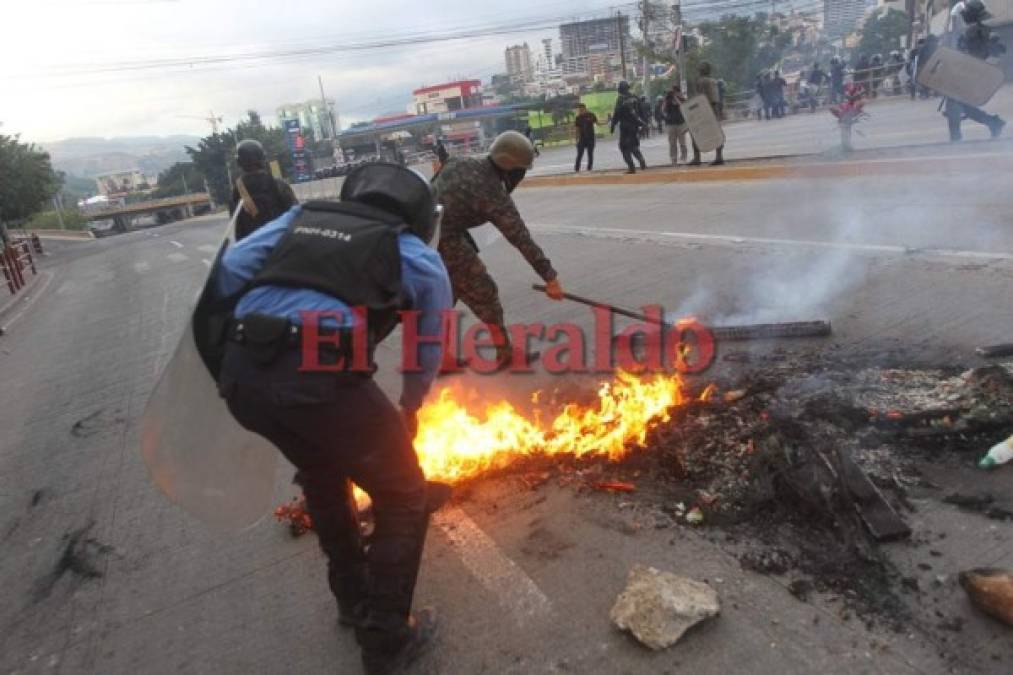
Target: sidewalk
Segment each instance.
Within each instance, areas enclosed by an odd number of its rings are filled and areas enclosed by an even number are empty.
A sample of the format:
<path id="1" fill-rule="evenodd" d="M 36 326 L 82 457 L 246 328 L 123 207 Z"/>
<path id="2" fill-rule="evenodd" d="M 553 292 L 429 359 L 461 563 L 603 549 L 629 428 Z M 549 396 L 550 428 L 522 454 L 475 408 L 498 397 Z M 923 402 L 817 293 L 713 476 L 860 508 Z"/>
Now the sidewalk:
<path id="1" fill-rule="evenodd" d="M 652 167 L 630 175 L 619 169 L 576 173 L 532 176 L 523 183 L 523 188 L 567 187 L 589 185 L 655 184 L 664 183 L 813 178 L 840 178 L 876 175 L 941 175 L 984 170 L 998 172 L 1013 172 L 1013 138 L 991 141 L 969 141 L 961 144 L 941 143 L 861 150 L 846 154 L 838 153 L 760 157 L 749 159 L 730 160 L 722 167 L 677 165 Z"/>

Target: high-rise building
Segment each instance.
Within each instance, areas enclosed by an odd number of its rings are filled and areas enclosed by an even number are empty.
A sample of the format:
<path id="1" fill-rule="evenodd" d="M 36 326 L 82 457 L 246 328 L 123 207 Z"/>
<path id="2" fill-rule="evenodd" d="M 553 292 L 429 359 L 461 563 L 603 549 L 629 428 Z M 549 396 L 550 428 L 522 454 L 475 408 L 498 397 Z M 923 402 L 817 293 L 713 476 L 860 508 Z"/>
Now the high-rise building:
<path id="1" fill-rule="evenodd" d="M 531 80 L 533 71 L 530 48 L 526 42 L 522 45 L 516 45 L 505 48 L 506 71 L 512 82 L 527 82 Z"/>
<path id="2" fill-rule="evenodd" d="M 276 110 L 279 123 L 283 125 L 285 120 L 295 120 L 299 121 L 299 127 L 304 134 L 311 134 L 313 138 L 318 141 L 334 138 L 336 128 L 338 125 L 332 114 L 334 100 L 328 98 L 326 107 L 321 99 L 315 99 L 303 103 L 283 105 Z"/>
<path id="3" fill-rule="evenodd" d="M 635 57 L 635 51 L 629 31 L 629 16 L 616 17 L 563 24 L 559 27 L 562 52 L 562 70 L 564 75 L 575 74 L 585 74 L 589 72 L 589 57 L 593 55 L 607 59 L 612 67 L 619 67 L 621 60 L 621 43 L 628 64 L 633 65 Z"/>
<path id="4" fill-rule="evenodd" d="M 866 0 L 824 0 L 824 30 L 828 38 L 832 40 L 840 38 L 854 32 L 866 11 Z"/>
<path id="5" fill-rule="evenodd" d="M 551 69 L 554 64 L 552 45 L 552 38 L 542 38 L 543 52 L 543 56 L 545 60 L 545 67 Z"/>
<path id="6" fill-rule="evenodd" d="M 641 22 L 646 14 L 647 21 L 647 29 L 646 34 L 647 42 L 655 52 L 672 52 L 677 19 L 674 6 L 665 2 L 654 1 L 646 3 L 646 11 L 641 9 Z"/>

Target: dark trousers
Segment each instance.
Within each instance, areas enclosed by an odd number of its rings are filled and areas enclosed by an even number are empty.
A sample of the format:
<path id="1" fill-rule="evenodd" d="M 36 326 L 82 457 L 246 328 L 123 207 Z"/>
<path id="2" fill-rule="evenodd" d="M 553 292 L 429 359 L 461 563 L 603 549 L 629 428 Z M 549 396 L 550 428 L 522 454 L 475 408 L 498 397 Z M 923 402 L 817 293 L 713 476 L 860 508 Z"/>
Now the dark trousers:
<path id="1" fill-rule="evenodd" d="M 401 414 L 367 374 L 298 372 L 302 357 L 298 349 L 287 349 L 272 363 L 262 366 L 243 346 L 232 343 L 226 353 L 218 386 L 236 420 L 244 427 L 269 439 L 298 470 L 308 509 L 328 564 L 328 581 L 340 605 L 353 602 L 363 608 L 364 623 L 356 633 L 363 650 L 394 651 L 408 638 L 408 619 L 428 522 L 425 481 Z M 364 551 L 350 480 L 370 494 L 375 518 L 375 529 L 368 551 Z"/>
<path id="2" fill-rule="evenodd" d="M 960 102 L 953 99 L 947 98 L 944 104 L 944 113 L 948 121 L 949 132 L 951 140 L 957 141 L 962 139 L 961 124 L 964 116 L 974 121 L 987 126 L 992 129 L 998 120 L 997 116 L 991 115 L 978 108 Z"/>
<path id="3" fill-rule="evenodd" d="M 639 147 L 638 129 L 635 127 L 626 127 L 620 126 L 620 133 L 619 146 L 622 156 L 630 171 L 635 171 L 635 165 L 633 159 L 637 159 L 642 169 L 646 169 L 646 161 Z"/>
<path id="4" fill-rule="evenodd" d="M 579 172 L 582 159 L 585 152 L 587 153 L 587 170 L 591 172 L 593 165 L 593 160 L 595 145 L 595 140 L 586 141 L 584 140 L 579 140 L 577 144 L 577 155 L 575 163 L 575 171 Z"/>

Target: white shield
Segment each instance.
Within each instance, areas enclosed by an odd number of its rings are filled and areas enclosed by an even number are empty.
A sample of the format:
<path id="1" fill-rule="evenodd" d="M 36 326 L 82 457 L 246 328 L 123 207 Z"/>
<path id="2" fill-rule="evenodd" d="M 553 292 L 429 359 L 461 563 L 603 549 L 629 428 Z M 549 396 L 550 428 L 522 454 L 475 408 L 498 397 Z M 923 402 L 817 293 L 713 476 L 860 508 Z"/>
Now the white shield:
<path id="1" fill-rule="evenodd" d="M 920 85 L 963 103 L 976 107 L 981 107 L 987 103 L 1003 84 L 1005 75 L 1000 67 L 951 48 L 940 46 L 930 56 L 924 64 L 920 64 L 917 80 Z"/>
<path id="2" fill-rule="evenodd" d="M 690 133 L 694 141 L 701 152 L 710 152 L 725 144 L 725 135 L 718 119 L 710 103 L 705 95 L 700 94 L 691 98 L 681 106 L 684 117 Z"/>
<path id="3" fill-rule="evenodd" d="M 240 427 L 231 415 L 197 349 L 192 315 L 148 402 L 141 421 L 141 451 L 154 483 L 174 502 L 188 512 L 211 525 L 228 530 L 237 530 L 253 525 L 269 511 L 274 491 L 279 452 L 267 440 Z M 222 251 L 234 238 L 234 216 L 222 244 Z M 208 275 L 204 288 L 213 283 L 218 266 L 217 262 Z"/>

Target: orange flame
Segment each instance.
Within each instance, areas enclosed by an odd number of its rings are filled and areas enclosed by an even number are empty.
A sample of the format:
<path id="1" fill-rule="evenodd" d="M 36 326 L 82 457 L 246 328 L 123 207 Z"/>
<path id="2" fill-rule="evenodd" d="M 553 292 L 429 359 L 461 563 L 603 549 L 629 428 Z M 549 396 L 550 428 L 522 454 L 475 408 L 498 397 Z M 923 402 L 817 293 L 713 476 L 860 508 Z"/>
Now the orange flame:
<path id="1" fill-rule="evenodd" d="M 423 406 L 419 413 L 419 430 L 414 444 L 426 478 L 454 483 L 492 469 L 503 468 L 520 457 L 538 455 L 605 456 L 614 461 L 623 458 L 631 447 L 643 443 L 649 430 L 654 426 L 669 419 L 669 409 L 683 402 L 681 383 L 677 376 L 658 375 L 642 378 L 621 371 L 613 382 L 601 384 L 596 405 L 567 405 L 550 421 L 530 420 L 505 401 L 487 405 L 479 412 L 472 412 L 447 389 L 442 390 L 436 400 Z"/>

